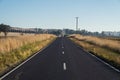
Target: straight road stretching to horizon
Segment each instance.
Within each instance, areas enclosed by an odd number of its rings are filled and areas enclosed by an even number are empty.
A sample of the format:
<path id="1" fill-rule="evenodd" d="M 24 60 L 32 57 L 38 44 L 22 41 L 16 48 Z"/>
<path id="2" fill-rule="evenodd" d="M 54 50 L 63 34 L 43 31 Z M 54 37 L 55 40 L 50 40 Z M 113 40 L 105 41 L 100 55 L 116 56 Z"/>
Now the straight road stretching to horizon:
<path id="1" fill-rule="evenodd" d="M 120 73 L 111 68 L 100 61 L 86 52 L 81 48 L 77 46 L 67 38 L 65 37 L 59 37 L 50 45 L 42 51 L 40 52 L 35 56 L 29 60 L 21 66 L 17 68 L 17 69 L 13 71 L 8 75 L 2 78 L 4 79 L 1 80 L 120 80 Z"/>

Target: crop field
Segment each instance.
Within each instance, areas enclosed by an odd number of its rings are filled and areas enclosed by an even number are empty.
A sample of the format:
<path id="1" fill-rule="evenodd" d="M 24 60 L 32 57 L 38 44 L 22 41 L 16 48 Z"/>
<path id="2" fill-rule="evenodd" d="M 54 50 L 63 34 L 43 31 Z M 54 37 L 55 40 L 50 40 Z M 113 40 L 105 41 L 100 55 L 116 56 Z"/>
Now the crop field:
<path id="1" fill-rule="evenodd" d="M 86 50 L 99 57 L 106 61 L 112 65 L 120 69 L 120 40 L 119 42 L 117 38 L 117 40 L 112 38 L 112 39 L 101 38 L 90 36 L 84 36 L 77 34 L 75 34 L 68 37 L 77 44 L 79 45 Z"/>
<path id="2" fill-rule="evenodd" d="M 30 56 L 41 49 L 46 46 L 56 38 L 56 36 L 51 34 L 36 34 L 38 35 L 32 34 L 28 34 L 20 35 L 17 33 L 13 33 L 9 34 L 6 38 L 2 37 L 0 39 L 0 74 L 1 74 L 6 71 L 10 69 L 18 64 L 23 61 Z"/>

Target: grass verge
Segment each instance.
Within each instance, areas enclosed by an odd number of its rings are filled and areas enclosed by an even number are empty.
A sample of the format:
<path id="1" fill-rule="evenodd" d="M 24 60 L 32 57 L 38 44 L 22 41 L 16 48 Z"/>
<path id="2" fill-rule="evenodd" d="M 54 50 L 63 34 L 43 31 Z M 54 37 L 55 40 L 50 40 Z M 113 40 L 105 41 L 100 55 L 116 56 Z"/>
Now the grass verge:
<path id="1" fill-rule="evenodd" d="M 0 53 L 0 75 L 2 75 L 11 69 L 14 68 L 14 67 L 22 62 L 32 55 L 46 46 L 52 42 L 52 41 L 56 38 L 52 36 L 43 40 L 37 41 L 35 41 L 31 43 L 26 44 L 16 49 L 9 51 L 11 52 Z"/>
<path id="2" fill-rule="evenodd" d="M 116 52 L 103 47 L 98 46 L 94 44 L 92 44 L 88 42 L 87 42 L 84 40 L 79 40 L 73 37 L 70 37 L 70 39 L 78 45 L 80 46 L 89 52 L 95 55 L 108 63 L 117 68 L 120 70 L 120 54 Z"/>

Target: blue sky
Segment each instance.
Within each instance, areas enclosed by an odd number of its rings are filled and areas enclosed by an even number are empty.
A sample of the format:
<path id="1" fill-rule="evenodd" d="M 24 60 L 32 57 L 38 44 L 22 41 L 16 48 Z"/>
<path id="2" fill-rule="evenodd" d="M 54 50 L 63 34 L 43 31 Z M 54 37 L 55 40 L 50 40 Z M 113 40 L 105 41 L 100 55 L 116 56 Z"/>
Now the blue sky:
<path id="1" fill-rule="evenodd" d="M 25 27 L 30 28 L 28 27 L 46 28 L 54 28 L 61 29 L 66 28 L 75 29 L 75 17 L 78 16 L 79 18 L 79 28 L 81 29 L 85 29 L 89 31 L 120 31 L 120 0 L 0 0 L 0 23 L 3 23 L 8 24 L 12 26 L 21 27 Z"/>

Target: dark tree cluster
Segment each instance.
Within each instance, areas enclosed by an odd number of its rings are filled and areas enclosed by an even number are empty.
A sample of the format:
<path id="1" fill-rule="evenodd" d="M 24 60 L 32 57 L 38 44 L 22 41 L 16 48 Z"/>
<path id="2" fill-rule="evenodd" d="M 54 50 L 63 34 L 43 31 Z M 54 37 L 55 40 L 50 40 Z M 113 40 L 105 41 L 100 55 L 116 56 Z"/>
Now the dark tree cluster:
<path id="1" fill-rule="evenodd" d="M 10 28 L 10 26 L 5 24 L 0 24 L 0 33 L 3 32 L 6 37 Z"/>

